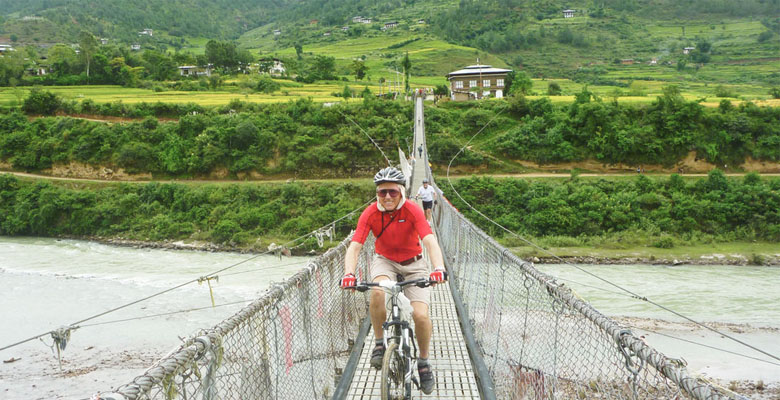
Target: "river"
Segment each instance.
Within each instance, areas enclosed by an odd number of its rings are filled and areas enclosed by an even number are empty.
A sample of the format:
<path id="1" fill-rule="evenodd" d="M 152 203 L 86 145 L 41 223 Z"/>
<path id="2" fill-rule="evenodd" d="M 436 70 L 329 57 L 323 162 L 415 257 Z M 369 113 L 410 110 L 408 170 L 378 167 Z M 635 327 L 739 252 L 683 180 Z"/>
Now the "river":
<path id="1" fill-rule="evenodd" d="M 283 281 L 304 266 L 308 259 L 303 257 L 283 258 L 261 256 L 219 274 L 219 281 L 211 281 L 216 305 L 239 302 L 229 306 L 210 308 L 211 298 L 208 285 L 194 283 L 155 298 L 84 323 L 82 328 L 73 331 L 62 358 L 63 368 L 61 373 L 55 354 L 49 347 L 53 339 L 45 337 L 0 352 L 2 360 L 20 359 L 0 365 L 0 399 L 84 399 L 99 391 L 105 391 L 128 382 L 158 359 L 180 344 L 180 340 L 221 321 L 264 292 L 270 283 Z M 87 241 L 0 237 L 0 334 L 0 348 L 145 297 L 248 259 L 251 255 L 232 253 L 212 253 L 197 251 L 179 251 L 109 246 Z M 139 320 L 134 318 L 163 313 L 173 314 Z M 207 306 L 204 310 L 182 313 L 177 311 Z M 135 319 L 127 322 L 111 322 L 123 319 Z"/>
<path id="2" fill-rule="evenodd" d="M 264 292 L 270 283 L 284 280 L 302 267 L 308 259 L 261 256 L 220 274 L 219 282 L 212 282 L 216 304 L 242 302 L 234 305 L 183 313 L 177 311 L 210 306 L 211 300 L 208 285 L 191 284 L 172 292 L 85 323 L 73 333 L 63 356 L 63 373 L 50 347 L 51 339 L 36 340 L 0 352 L 1 360 L 20 359 L 14 362 L 0 364 L 0 399 L 85 399 L 97 391 L 110 389 L 127 382 L 180 343 L 179 337 L 186 337 L 227 317 Z M 0 320 L 4 329 L 0 329 L 0 347 L 60 327 L 141 298 L 250 258 L 246 254 L 144 249 L 109 246 L 87 241 L 0 237 Z M 711 323 L 714 327 L 775 355 L 780 353 L 780 269 L 768 267 L 710 266 L 638 266 L 586 265 L 584 269 L 696 320 Z M 541 270 L 556 276 L 603 313 L 631 325 L 650 344 L 669 356 L 685 358 L 691 372 L 717 378 L 722 382 L 763 380 L 774 389 L 780 381 L 780 366 L 744 357 L 769 358 L 689 323 L 652 305 L 618 294 L 619 290 L 567 265 L 537 265 Z M 738 355 L 663 336 L 668 335 L 734 352 Z M 154 318 L 134 319 L 148 314 L 172 313 Z"/>

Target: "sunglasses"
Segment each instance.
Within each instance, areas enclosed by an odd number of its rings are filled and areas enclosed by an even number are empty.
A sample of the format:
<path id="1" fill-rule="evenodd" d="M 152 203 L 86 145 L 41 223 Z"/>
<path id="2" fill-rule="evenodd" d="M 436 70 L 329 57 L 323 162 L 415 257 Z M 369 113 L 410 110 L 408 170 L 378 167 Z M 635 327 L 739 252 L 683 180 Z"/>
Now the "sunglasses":
<path id="1" fill-rule="evenodd" d="M 382 190 L 377 190 L 377 196 L 380 197 L 385 197 L 390 194 L 390 197 L 395 198 L 399 196 L 401 192 L 395 189 L 380 189 Z"/>

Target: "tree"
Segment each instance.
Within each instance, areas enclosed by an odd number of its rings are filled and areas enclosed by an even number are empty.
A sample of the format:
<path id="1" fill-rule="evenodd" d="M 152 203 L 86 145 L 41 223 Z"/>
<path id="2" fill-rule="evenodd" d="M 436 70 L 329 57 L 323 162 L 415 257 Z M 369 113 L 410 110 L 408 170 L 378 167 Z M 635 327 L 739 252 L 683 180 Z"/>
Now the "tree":
<path id="1" fill-rule="evenodd" d="M 205 55 L 208 62 L 213 64 L 217 67 L 224 68 L 230 70 L 234 69 L 238 64 L 239 60 L 235 44 L 230 42 L 224 42 L 213 40 L 207 42 L 205 50 Z"/>
<path id="2" fill-rule="evenodd" d="M 368 69 L 366 66 L 364 61 L 359 60 L 355 59 L 352 63 L 350 67 L 356 80 L 361 80 L 365 77 L 367 69 Z"/>
<path id="3" fill-rule="evenodd" d="M 302 54 L 303 52 L 302 47 L 300 43 L 295 43 L 294 46 L 296 53 L 298 59 L 302 59 Z"/>
<path id="4" fill-rule="evenodd" d="M 84 61 L 86 68 L 87 84 L 89 84 L 90 66 L 92 58 L 96 51 L 98 47 L 97 42 L 94 36 L 90 33 L 86 31 L 82 31 L 79 35 L 79 47 L 81 52 L 81 56 Z"/>
<path id="5" fill-rule="evenodd" d="M 780 87 L 774 87 L 770 89 L 769 94 L 775 99 L 780 99 Z"/>
<path id="6" fill-rule="evenodd" d="M 449 90 L 447 86 L 443 84 L 439 84 L 441 85 L 437 85 L 434 89 L 434 94 L 437 96 L 445 96 L 449 95 Z"/>
<path id="7" fill-rule="evenodd" d="M 408 91 L 410 87 L 409 81 L 411 65 L 411 61 L 410 61 L 408 52 L 407 50 L 401 64 L 404 74 L 405 90 Z"/>
<path id="8" fill-rule="evenodd" d="M 56 44 L 48 50 L 48 59 L 54 72 L 58 76 L 64 76 L 73 73 L 77 63 L 78 57 L 74 50 L 69 46 L 62 44 Z"/>
<path id="9" fill-rule="evenodd" d="M 0 57 L 0 85 L 7 86 L 12 82 L 21 78 L 24 72 L 25 66 L 24 53 L 19 51 L 10 51 L 9 54 Z"/>
<path id="10" fill-rule="evenodd" d="M 175 72 L 177 67 L 174 61 L 161 52 L 150 50 L 145 50 L 142 56 L 144 60 L 144 65 L 152 79 L 160 81 L 166 80 L 171 78 Z"/>
<path id="11" fill-rule="evenodd" d="M 530 77 L 523 71 L 513 71 L 511 82 L 511 86 L 507 90 L 509 93 L 514 95 L 519 94 L 525 95 L 529 93 L 533 86 L 533 83 Z"/>
<path id="12" fill-rule="evenodd" d="M 311 75 L 314 80 L 328 80 L 335 79 L 335 58 L 321 55 L 317 55 L 314 60 L 311 67 Z"/>

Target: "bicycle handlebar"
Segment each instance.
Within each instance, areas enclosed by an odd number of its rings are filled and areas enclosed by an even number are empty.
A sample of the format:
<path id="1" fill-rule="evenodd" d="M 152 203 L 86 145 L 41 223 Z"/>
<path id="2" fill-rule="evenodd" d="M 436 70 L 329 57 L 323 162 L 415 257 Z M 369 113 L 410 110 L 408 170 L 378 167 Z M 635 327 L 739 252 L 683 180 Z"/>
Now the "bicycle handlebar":
<path id="1" fill-rule="evenodd" d="M 358 291 L 363 292 L 367 291 L 370 287 L 381 287 L 389 289 L 390 287 L 395 286 L 403 287 L 408 285 L 413 284 L 418 287 L 423 288 L 431 286 L 436 283 L 426 278 L 420 278 L 416 279 L 398 282 L 387 280 L 382 281 L 378 282 L 361 282 L 354 286 L 346 287 L 344 289 L 353 289 Z"/>

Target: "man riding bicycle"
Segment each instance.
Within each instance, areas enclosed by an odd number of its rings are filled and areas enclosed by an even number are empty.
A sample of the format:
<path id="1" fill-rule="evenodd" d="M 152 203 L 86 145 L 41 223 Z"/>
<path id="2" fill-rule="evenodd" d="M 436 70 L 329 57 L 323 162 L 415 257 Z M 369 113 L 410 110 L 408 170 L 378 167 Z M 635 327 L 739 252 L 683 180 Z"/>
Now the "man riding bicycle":
<path id="1" fill-rule="evenodd" d="M 370 269 L 371 281 L 376 282 L 395 278 L 399 273 L 407 280 L 427 277 L 433 282 L 445 282 L 446 276 L 441 249 L 421 209 L 415 203 L 405 200 L 405 176 L 397 168 L 390 167 L 380 170 L 374 177 L 378 201 L 366 207 L 359 219 L 356 230 L 345 256 L 344 276 L 340 283 L 342 288 L 354 287 L 356 283 L 355 272 L 360 252 L 369 232 L 375 235 L 375 254 Z M 429 395 L 433 390 L 435 383 L 432 367 L 428 361 L 432 331 L 432 325 L 429 314 L 430 289 L 410 285 L 403 290 L 411 302 L 412 312 L 419 349 L 419 357 L 417 361 L 421 390 Z M 382 323 L 386 320 L 385 291 L 373 289 L 370 296 L 369 311 L 376 341 L 371 357 L 371 366 L 381 370 L 384 351 Z M 420 238 L 427 249 L 434 271 L 429 273 L 428 268 L 422 257 Z"/>

